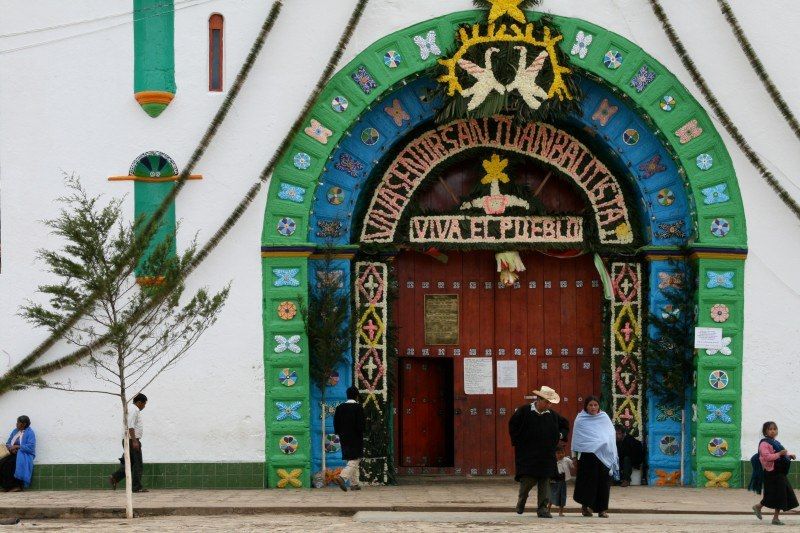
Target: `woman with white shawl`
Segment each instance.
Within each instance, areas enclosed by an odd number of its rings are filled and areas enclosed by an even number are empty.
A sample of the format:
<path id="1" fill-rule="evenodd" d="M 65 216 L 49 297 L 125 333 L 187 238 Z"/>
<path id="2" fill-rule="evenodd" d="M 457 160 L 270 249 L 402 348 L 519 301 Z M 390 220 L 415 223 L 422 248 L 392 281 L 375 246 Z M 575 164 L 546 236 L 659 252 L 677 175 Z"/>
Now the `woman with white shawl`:
<path id="1" fill-rule="evenodd" d="M 599 401 L 595 396 L 588 396 L 584 403 L 584 410 L 577 415 L 574 425 L 571 447 L 573 452 L 577 454 L 578 460 L 577 476 L 575 483 L 574 500 L 582 505 L 582 515 L 592 517 L 592 511 L 597 512 L 599 517 L 606 518 L 609 502 L 611 478 L 619 479 L 619 469 L 617 453 L 615 429 L 608 415 L 600 410 Z"/>

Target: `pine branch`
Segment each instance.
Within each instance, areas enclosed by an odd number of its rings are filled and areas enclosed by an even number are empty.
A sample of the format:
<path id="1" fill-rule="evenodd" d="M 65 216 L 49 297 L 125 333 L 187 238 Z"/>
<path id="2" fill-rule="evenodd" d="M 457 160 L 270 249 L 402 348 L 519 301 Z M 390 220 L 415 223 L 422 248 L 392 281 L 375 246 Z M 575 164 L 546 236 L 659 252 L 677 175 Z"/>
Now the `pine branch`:
<path id="1" fill-rule="evenodd" d="M 185 279 L 194 269 L 198 267 L 241 217 L 247 207 L 252 203 L 261 187 L 269 177 L 280 159 L 287 151 L 295 134 L 299 131 L 312 105 L 317 99 L 326 85 L 351 38 L 369 0 L 359 0 L 337 45 L 316 85 L 291 128 L 280 144 L 279 148 L 259 175 L 258 181 L 251 188 L 223 224 L 206 244 L 191 260 L 179 279 Z M 30 364 L 19 368 L 15 367 L 9 375 L 9 380 L 13 376 L 22 376 L 26 379 L 38 379 L 52 372 L 72 365 L 84 358 L 91 350 L 99 348 L 110 340 L 110 334 L 97 339 L 89 348 L 81 349 L 41 366 L 30 368 Z M 154 298 L 149 305 L 157 306 L 174 290 L 179 286 L 179 280 L 171 280 L 161 285 L 163 294 Z M 7 390 L 5 378 L 0 381 L 0 396 Z M 147 311 L 137 311 L 131 318 L 136 319 L 138 314 Z"/>
<path id="2" fill-rule="evenodd" d="M 142 232 L 142 240 L 137 240 L 139 244 L 147 244 L 160 223 L 164 214 L 180 192 L 189 176 L 207 149 L 242 88 L 256 60 L 262 49 L 267 36 L 273 27 L 282 7 L 282 0 L 275 0 L 251 49 L 225 99 L 218 110 L 182 172 L 177 177 L 175 185 L 165 197 L 150 217 Z M 4 392 L 10 384 L 9 379 L 30 367 L 63 336 L 65 332 L 79 321 L 101 296 L 96 290 L 47 338 L 11 368 L 0 380 L 0 395 Z M 145 246 L 137 246 L 126 257 L 127 261 L 116 266 L 112 278 L 126 276 L 144 254 Z"/>
<path id="3" fill-rule="evenodd" d="M 720 9 L 727 21 L 742 50 L 762 83 L 773 102 L 779 110 L 798 140 L 800 140 L 800 124 L 786 102 L 778 88 L 771 79 L 759 57 L 753 48 L 726 0 L 717 0 Z"/>
<path id="4" fill-rule="evenodd" d="M 704 78 L 689 55 L 658 0 L 648 0 L 655 15 L 661 23 L 672 46 L 703 95 L 729 134 L 762 177 L 796 218 L 800 219 L 800 205 L 786 190 L 768 169 L 740 132 L 718 100 L 712 92 Z"/>

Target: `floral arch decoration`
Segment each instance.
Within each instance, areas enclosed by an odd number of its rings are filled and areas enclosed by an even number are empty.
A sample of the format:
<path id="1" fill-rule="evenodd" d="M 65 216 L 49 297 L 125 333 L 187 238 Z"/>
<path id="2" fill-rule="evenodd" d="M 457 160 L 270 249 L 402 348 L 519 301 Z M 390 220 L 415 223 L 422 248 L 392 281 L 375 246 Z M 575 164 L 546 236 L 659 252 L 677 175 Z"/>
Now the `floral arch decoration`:
<path id="1" fill-rule="evenodd" d="M 699 350 L 696 358 L 697 380 L 692 397 L 686 406 L 666 405 L 651 394 L 645 407 L 651 483 L 677 484 L 682 460 L 688 474 L 684 481 L 711 487 L 721 475 L 729 486 L 741 486 L 740 451 L 744 261 L 747 249 L 744 212 L 733 165 L 724 144 L 705 111 L 671 73 L 638 46 L 618 35 L 579 19 L 553 16 L 554 26 L 565 37 L 557 44 L 568 57 L 583 92 L 582 114 L 569 117 L 570 123 L 589 132 L 628 171 L 626 178 L 639 197 L 640 219 L 649 271 L 639 273 L 649 287 L 647 304 L 652 313 L 669 303 L 663 292 L 679 285 L 671 258 L 694 260 L 699 280 L 697 326 L 722 326 L 724 350 Z M 406 142 L 405 134 L 432 118 L 438 103 L 427 97 L 425 72 L 454 47 L 459 26 L 478 22 L 482 12 L 466 11 L 429 20 L 384 37 L 359 54 L 333 77 L 272 177 L 265 215 L 261 247 L 264 283 L 265 381 L 267 442 L 292 429 L 305 452 L 288 457 L 267 453 L 268 486 L 278 486 L 278 469 L 300 469 L 299 482 L 308 487 L 316 459 L 309 452 L 319 409 L 308 384 L 308 352 L 302 320 L 287 311 L 298 307 L 303 294 L 313 289 L 320 272 L 314 254 L 326 242 L 339 246 L 337 263 L 349 281 L 354 244 L 359 242 L 353 218 L 375 167 L 396 144 Z M 374 285 L 388 282 L 375 273 L 383 271 L 361 261 L 352 278 L 368 312 L 385 309 L 385 291 Z M 299 335 L 297 354 L 273 353 L 272 338 Z M 391 458 L 375 457 L 370 475 L 376 481 L 385 480 Z M 286 370 L 296 373 L 298 387 L 289 388 L 276 377 Z M 681 442 L 681 410 L 685 410 L 691 441 Z M 724 455 L 704 444 L 722 438 L 729 444 Z M 385 344 L 367 347 L 373 355 L 386 350 Z M 374 389 L 371 396 L 386 398 L 385 391 Z M 527 20 L 537 20 L 541 14 L 528 11 Z M 285 405 L 293 406 L 292 416 L 285 416 Z M 357 362 L 348 372 L 360 373 Z"/>

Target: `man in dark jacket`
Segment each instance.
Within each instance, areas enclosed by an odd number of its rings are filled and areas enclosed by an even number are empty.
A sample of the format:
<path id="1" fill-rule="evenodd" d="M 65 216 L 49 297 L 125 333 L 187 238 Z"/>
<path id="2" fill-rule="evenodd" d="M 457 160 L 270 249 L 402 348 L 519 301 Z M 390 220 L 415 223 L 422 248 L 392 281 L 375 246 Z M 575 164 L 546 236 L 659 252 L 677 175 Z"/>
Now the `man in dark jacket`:
<path id="1" fill-rule="evenodd" d="M 632 470 L 641 468 L 644 456 L 642 443 L 632 436 L 627 433 L 623 424 L 615 425 L 618 456 L 621 477 L 620 484 L 623 488 L 629 486 L 631 482 Z"/>
<path id="2" fill-rule="evenodd" d="M 557 468 L 555 452 L 560 441 L 565 441 L 569 430 L 569 422 L 549 407 L 560 402 L 560 397 L 554 390 L 543 385 L 539 390 L 533 390 L 534 402 L 518 407 L 508 423 L 512 443 L 515 448 L 515 480 L 520 483 L 516 512 L 522 515 L 529 493 L 535 484 L 537 487 L 537 516 L 541 518 L 553 518 L 548 510 L 549 498 L 549 479 L 557 475 Z"/>
<path id="3" fill-rule="evenodd" d="M 347 401 L 337 406 L 334 416 L 334 431 L 339 437 L 341 446 L 342 458 L 347 461 L 347 465 L 343 469 L 340 475 L 333 480 L 344 491 L 348 491 L 344 480 L 350 480 L 350 490 L 360 490 L 359 478 L 360 462 L 364 455 L 364 449 L 363 442 L 365 426 L 365 420 L 363 408 L 358 400 L 359 394 L 357 388 L 351 386 L 346 390 Z"/>

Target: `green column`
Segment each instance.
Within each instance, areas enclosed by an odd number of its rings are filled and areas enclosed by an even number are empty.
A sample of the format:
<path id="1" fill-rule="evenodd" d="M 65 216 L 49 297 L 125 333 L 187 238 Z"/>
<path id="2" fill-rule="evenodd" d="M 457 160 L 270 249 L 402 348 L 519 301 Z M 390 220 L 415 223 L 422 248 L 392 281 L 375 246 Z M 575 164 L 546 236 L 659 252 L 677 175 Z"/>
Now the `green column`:
<path id="1" fill-rule="evenodd" d="M 133 0 L 134 48 L 134 91 L 136 99 L 148 115 L 155 118 L 160 115 L 173 99 L 176 92 L 174 57 L 174 0 Z"/>
<path id="2" fill-rule="evenodd" d="M 744 256 L 737 258 L 727 258 L 719 254 L 696 258 L 699 284 L 697 303 L 697 327 L 722 327 L 723 347 L 718 350 L 696 349 L 696 397 L 693 409 L 693 451 L 697 485 L 701 487 L 742 487 L 741 462 L 742 369 L 744 308 Z"/>
<path id="3" fill-rule="evenodd" d="M 308 285 L 308 252 L 289 251 L 262 252 L 265 398 L 265 450 L 267 486 L 271 488 L 309 488 L 311 483 L 310 387 L 308 345 L 302 310 L 307 303 Z"/>

